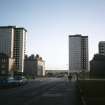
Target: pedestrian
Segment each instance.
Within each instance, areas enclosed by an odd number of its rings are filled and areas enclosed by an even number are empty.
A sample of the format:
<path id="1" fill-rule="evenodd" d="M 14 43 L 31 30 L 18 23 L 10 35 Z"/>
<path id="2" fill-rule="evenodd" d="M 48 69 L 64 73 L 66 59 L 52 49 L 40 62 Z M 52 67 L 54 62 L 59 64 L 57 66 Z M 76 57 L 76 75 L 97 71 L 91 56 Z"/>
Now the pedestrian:
<path id="1" fill-rule="evenodd" d="M 69 74 L 68 79 L 71 80 L 72 78 L 71 74 L 70 76 Z"/>

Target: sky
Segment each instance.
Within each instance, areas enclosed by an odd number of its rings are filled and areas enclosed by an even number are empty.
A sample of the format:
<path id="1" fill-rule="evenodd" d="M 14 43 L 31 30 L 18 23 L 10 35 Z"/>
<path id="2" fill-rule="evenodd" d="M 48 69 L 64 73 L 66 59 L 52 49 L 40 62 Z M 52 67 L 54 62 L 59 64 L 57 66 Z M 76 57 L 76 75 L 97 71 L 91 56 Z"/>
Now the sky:
<path id="1" fill-rule="evenodd" d="M 46 69 L 68 69 L 68 36 L 71 35 L 79 34 L 86 35 L 89 37 L 89 60 L 93 59 L 94 54 L 98 53 L 98 45 L 99 41 L 105 41 L 105 0 L 0 0 L 0 25 L 3 26 L 14 25 L 18 27 L 23 27 L 27 29 L 27 33 L 26 54 L 30 55 L 33 54 L 39 54 L 45 61 L 46 65 Z"/>

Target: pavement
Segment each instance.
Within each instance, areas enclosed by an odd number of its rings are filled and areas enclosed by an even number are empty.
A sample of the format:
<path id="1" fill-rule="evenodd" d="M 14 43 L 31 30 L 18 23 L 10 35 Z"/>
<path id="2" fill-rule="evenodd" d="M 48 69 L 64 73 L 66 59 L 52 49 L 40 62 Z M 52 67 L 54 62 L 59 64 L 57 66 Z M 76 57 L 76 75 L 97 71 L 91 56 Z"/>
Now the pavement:
<path id="1" fill-rule="evenodd" d="M 78 92 L 77 82 L 75 81 L 70 81 L 64 78 L 44 78 L 46 79 L 41 78 L 31 81 L 29 81 L 26 85 L 18 87 L 6 89 L 1 89 L 0 92 L 0 105 L 82 105 L 82 104 L 79 91 Z"/>
<path id="2" fill-rule="evenodd" d="M 105 105 L 105 79 L 87 79 L 83 80 L 79 80 L 78 83 L 80 85 L 78 85 L 80 89 L 81 98 L 83 103 L 85 104 L 83 105 Z"/>

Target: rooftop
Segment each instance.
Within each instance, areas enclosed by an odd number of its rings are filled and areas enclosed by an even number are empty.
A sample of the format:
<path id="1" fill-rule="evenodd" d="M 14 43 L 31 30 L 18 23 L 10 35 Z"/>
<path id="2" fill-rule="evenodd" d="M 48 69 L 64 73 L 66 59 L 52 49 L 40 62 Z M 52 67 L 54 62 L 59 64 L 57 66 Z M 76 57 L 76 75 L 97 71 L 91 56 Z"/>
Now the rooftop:
<path id="1" fill-rule="evenodd" d="M 105 41 L 101 41 L 98 43 L 105 43 Z"/>
<path id="2" fill-rule="evenodd" d="M 80 34 L 76 34 L 74 35 L 69 35 L 69 37 L 89 37 L 87 36 L 83 36 Z"/>
<path id="3" fill-rule="evenodd" d="M 0 26 L 0 28 L 11 28 L 18 29 L 22 29 L 26 31 L 27 33 L 27 31 L 24 27 L 20 27 L 12 26 Z"/>

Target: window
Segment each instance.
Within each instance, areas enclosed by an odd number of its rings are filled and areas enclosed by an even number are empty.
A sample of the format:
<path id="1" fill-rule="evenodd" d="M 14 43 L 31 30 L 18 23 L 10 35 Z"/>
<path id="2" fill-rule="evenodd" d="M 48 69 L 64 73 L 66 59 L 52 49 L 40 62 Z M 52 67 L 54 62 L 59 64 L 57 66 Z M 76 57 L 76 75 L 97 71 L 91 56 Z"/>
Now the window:
<path id="1" fill-rule="evenodd" d="M 5 65 L 1 65 L 1 68 L 4 69 L 5 67 Z"/>

